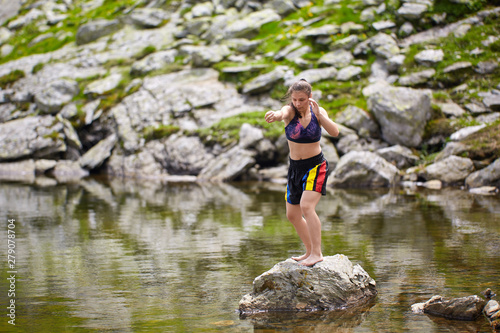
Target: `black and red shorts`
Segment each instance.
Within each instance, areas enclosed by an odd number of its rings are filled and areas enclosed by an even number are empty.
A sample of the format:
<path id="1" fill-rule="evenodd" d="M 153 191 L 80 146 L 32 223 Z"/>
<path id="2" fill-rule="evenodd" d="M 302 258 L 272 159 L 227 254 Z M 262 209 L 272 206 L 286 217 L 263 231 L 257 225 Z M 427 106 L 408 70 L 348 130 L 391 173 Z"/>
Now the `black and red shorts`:
<path id="1" fill-rule="evenodd" d="M 299 204 L 304 191 L 313 191 L 321 193 L 322 195 L 326 195 L 326 190 L 329 167 L 328 161 L 324 158 L 323 153 L 322 153 L 310 158 L 302 160 L 290 160 L 287 181 L 287 189 L 285 197 L 287 202 L 294 205 Z"/>

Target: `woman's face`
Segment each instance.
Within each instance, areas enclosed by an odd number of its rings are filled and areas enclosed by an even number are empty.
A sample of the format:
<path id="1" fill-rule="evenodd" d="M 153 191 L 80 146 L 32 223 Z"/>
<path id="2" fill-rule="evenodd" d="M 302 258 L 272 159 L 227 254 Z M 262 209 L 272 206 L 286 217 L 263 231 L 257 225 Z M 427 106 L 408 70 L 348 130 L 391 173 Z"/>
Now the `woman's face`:
<path id="1" fill-rule="evenodd" d="M 300 91 L 295 91 L 297 92 L 292 92 L 291 97 L 292 104 L 296 107 L 299 112 L 305 112 L 308 110 L 309 106 L 309 97 L 311 97 L 304 92 Z"/>

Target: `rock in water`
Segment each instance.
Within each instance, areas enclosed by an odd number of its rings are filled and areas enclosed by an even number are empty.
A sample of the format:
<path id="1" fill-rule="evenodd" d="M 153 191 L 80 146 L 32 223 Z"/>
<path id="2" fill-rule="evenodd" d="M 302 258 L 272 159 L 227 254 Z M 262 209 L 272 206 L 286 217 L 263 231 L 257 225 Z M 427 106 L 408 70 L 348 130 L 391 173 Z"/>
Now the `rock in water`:
<path id="1" fill-rule="evenodd" d="M 253 291 L 242 298 L 239 304 L 240 314 L 251 314 L 269 311 L 312 311 L 345 309 L 363 304 L 377 295 L 376 283 L 360 265 L 355 265 L 345 256 L 341 254 L 336 255 L 325 257 L 323 261 L 316 264 L 312 267 L 304 267 L 292 259 L 278 263 L 271 269 L 256 278 L 253 283 Z"/>

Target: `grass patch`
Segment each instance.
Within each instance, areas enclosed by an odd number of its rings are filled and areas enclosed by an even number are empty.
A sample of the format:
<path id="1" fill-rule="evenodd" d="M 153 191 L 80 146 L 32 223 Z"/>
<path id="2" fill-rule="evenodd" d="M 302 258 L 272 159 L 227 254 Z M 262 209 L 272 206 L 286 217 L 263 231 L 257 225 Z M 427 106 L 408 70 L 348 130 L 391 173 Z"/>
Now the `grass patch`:
<path id="1" fill-rule="evenodd" d="M 0 86 L 3 90 L 9 86 L 13 83 L 22 78 L 26 76 L 25 75 L 24 71 L 20 70 L 15 70 L 10 73 L 1 77 L 0 78 Z"/>
<path id="2" fill-rule="evenodd" d="M 181 129 L 177 126 L 169 125 L 161 125 L 157 127 L 153 126 L 152 126 L 145 128 L 143 132 L 143 136 L 146 141 L 157 140 L 171 135 L 178 132 Z"/>
<path id="3" fill-rule="evenodd" d="M 247 123 L 251 125 L 262 129 L 265 137 L 275 142 L 280 135 L 284 133 L 284 127 L 282 122 L 276 122 L 269 124 L 263 119 L 267 111 L 258 112 L 254 112 L 244 113 L 223 119 L 208 128 L 200 129 L 195 131 L 206 145 L 210 145 L 219 144 L 223 146 L 227 146 L 239 140 L 239 132 L 243 124 Z"/>
<path id="4" fill-rule="evenodd" d="M 465 144 L 468 148 L 468 157 L 472 159 L 479 160 L 488 160 L 488 159 L 492 161 L 500 157 L 500 121 L 497 121 L 496 123 L 486 127 L 480 131 L 471 135 L 460 142 Z"/>

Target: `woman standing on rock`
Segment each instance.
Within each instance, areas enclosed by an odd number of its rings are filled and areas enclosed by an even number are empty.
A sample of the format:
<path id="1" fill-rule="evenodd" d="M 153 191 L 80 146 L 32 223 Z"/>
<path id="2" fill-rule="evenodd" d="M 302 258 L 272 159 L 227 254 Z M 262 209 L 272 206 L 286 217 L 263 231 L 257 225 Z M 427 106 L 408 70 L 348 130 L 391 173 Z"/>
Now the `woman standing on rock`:
<path id="1" fill-rule="evenodd" d="M 289 104 L 282 107 L 281 111 L 268 111 L 265 116 L 265 120 L 269 123 L 277 121 L 285 121 L 285 132 L 288 142 L 290 151 L 288 177 L 286 196 L 286 213 L 289 220 L 294 226 L 306 249 L 306 253 L 301 256 L 291 258 L 306 266 L 311 266 L 323 260 L 321 248 L 321 223 L 315 209 L 322 195 L 326 195 L 326 189 L 328 173 L 328 164 L 321 151 L 320 143 L 322 126 L 331 136 L 337 136 L 339 132 L 337 125 L 330 119 L 327 113 L 312 97 L 312 87 L 306 80 L 302 79 L 290 86 L 285 96 Z"/>

